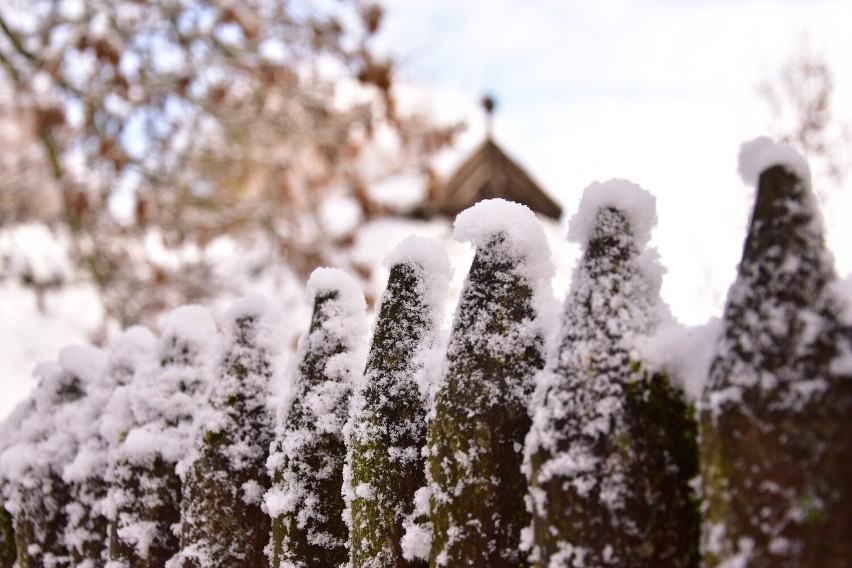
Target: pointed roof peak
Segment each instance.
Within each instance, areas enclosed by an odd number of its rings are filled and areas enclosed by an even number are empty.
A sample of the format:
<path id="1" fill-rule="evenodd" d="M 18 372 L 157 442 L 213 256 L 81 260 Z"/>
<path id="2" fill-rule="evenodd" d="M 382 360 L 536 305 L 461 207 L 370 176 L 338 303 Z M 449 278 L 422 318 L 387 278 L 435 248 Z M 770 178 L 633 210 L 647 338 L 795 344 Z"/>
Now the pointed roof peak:
<path id="1" fill-rule="evenodd" d="M 486 94 L 481 98 L 481 104 L 486 113 L 486 135 L 484 140 L 456 170 L 445 184 L 430 196 L 429 210 L 426 215 L 438 213 L 452 218 L 476 203 L 485 199 L 500 198 L 527 206 L 533 211 L 558 220 L 562 212 L 561 207 L 516 163 L 507 154 L 494 140 L 492 134 L 492 121 L 497 102 L 493 96 Z"/>

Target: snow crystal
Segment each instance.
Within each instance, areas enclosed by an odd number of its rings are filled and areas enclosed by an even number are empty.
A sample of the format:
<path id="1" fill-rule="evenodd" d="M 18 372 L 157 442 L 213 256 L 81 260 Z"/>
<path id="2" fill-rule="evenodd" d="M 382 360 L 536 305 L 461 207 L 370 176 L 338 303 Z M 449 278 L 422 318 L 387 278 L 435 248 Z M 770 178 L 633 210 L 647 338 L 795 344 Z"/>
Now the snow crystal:
<path id="1" fill-rule="evenodd" d="M 243 483 L 242 488 L 243 493 L 242 500 L 247 504 L 258 504 L 262 503 L 265 490 L 260 484 L 253 480 Z"/>
<path id="2" fill-rule="evenodd" d="M 755 545 L 752 539 L 745 537 L 739 538 L 737 543 L 739 549 L 737 553 L 727 558 L 722 563 L 718 564 L 718 568 L 747 568 L 750 563 L 751 555 Z"/>
<path id="3" fill-rule="evenodd" d="M 852 271 L 843 278 L 834 281 L 831 285 L 832 292 L 840 305 L 839 320 L 846 325 L 852 325 Z"/>
<path id="4" fill-rule="evenodd" d="M 598 212 L 603 208 L 610 207 L 622 211 L 627 217 L 637 248 L 642 251 L 650 240 L 651 232 L 657 223 L 656 198 L 649 192 L 631 181 L 620 179 L 612 179 L 605 182 L 594 182 L 585 189 L 576 212 L 569 221 L 568 239 L 585 247 L 593 235 L 598 222 Z"/>
<path id="5" fill-rule="evenodd" d="M 430 552 L 432 539 L 432 534 L 429 527 L 425 527 L 421 525 L 413 524 L 407 526 L 406 531 L 401 540 L 401 545 L 404 558 L 409 561 L 417 559 L 428 560 Z"/>
<path id="6" fill-rule="evenodd" d="M 852 376 L 852 352 L 847 348 L 843 348 L 840 353 L 830 363 L 829 369 L 832 374 L 844 376 Z"/>
<path id="7" fill-rule="evenodd" d="M 797 150 L 788 145 L 774 142 L 769 137 L 760 137 L 742 144 L 739 156 L 738 172 L 745 183 L 752 186 L 756 186 L 762 173 L 774 166 L 781 166 L 794 175 L 810 187 L 811 181 L 810 170 L 806 160 Z"/>

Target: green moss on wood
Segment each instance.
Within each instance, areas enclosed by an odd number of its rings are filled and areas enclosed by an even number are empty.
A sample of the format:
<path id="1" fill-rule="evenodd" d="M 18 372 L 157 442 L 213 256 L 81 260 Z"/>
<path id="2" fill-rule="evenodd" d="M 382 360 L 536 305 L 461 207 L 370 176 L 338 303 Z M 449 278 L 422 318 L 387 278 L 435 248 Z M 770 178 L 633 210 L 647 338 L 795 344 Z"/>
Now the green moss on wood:
<path id="1" fill-rule="evenodd" d="M 258 315 L 238 319 L 227 338 L 228 346 L 209 402 L 211 414 L 215 416 L 216 430 L 207 429 L 195 445 L 193 458 L 189 461 L 182 490 L 181 553 L 169 563 L 170 568 L 236 568 L 267 565 L 268 559 L 264 554 L 271 528 L 270 518 L 261 510 L 262 495 L 271 487 L 265 463 L 273 436 L 273 421 L 266 407 L 267 386 L 272 374 L 269 354 L 257 342 Z"/>
<path id="2" fill-rule="evenodd" d="M 341 492 L 346 449 L 341 431 L 318 431 L 318 417 L 305 399 L 309 393 L 333 383 L 338 387 L 329 403 L 334 408 L 335 420 L 342 426 L 347 412 L 351 385 L 343 383 L 344 377 L 327 375 L 326 369 L 329 359 L 348 350 L 344 340 L 326 329 L 333 318 L 339 317 L 339 291 L 327 290 L 316 295 L 309 335 L 299 343 L 304 346 L 294 386 L 296 392 L 280 432 L 281 439 L 277 443 L 275 453 L 282 460 L 273 473 L 273 490 L 287 492 L 295 501 L 289 510 L 273 518 L 270 547 L 273 568 L 283 566 L 336 568 L 348 561 L 348 531 L 343 516 L 345 503 Z M 298 451 L 285 452 L 282 446 L 292 434 L 299 437 Z"/>
<path id="3" fill-rule="evenodd" d="M 352 490 L 357 492 L 351 503 L 350 563 L 356 568 L 372 566 L 400 567 L 426 565 L 419 561 L 406 561 L 402 556 L 401 542 L 404 532 L 404 521 L 413 513 L 414 492 L 425 484 L 424 465 L 420 457 L 421 449 L 426 444 L 426 409 L 414 377 L 422 363 L 414 358 L 434 333 L 427 305 L 423 303 L 424 285 L 422 270 L 402 263 L 392 267 L 376 325 L 365 373 L 367 384 L 360 395 L 363 399 L 353 419 L 349 456 Z"/>
<path id="4" fill-rule="evenodd" d="M 532 286 L 518 270 L 519 259 L 511 255 L 501 233 L 476 253 L 458 309 L 448 353 L 449 366 L 445 382 L 437 394 L 435 414 L 428 427 L 429 458 L 428 465 L 432 486 L 431 517 L 434 533 L 429 564 L 492 566 L 520 566 L 525 564 L 518 549 L 521 529 L 529 523 L 529 516 L 524 505 L 526 481 L 521 471 L 523 442 L 530 425 L 527 402 L 532 389 L 532 376 L 543 364 L 543 339 L 532 326 L 536 316 L 532 304 Z"/>

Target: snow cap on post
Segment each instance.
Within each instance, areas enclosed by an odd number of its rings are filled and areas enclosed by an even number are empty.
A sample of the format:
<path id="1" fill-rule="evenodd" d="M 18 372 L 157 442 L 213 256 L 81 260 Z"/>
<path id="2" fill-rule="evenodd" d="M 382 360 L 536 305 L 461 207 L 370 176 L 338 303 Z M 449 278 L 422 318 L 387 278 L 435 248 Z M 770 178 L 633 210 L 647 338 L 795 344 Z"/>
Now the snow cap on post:
<path id="1" fill-rule="evenodd" d="M 548 282 L 556 272 L 550 256 L 550 250 L 542 227 L 531 210 L 526 206 L 498 198 L 478 202 L 458 215 L 455 220 L 453 238 L 459 242 L 469 242 L 479 249 L 484 248 L 495 235 L 502 233 L 506 235 L 512 255 L 525 265 L 525 274 L 536 283 Z"/>
<path id="2" fill-rule="evenodd" d="M 306 286 L 306 295 L 308 303 L 312 304 L 316 297 L 327 292 L 337 292 L 339 301 L 354 310 L 361 309 L 366 309 L 366 303 L 362 292 L 354 278 L 345 271 L 339 268 L 319 267 L 312 272 Z"/>
<path id="3" fill-rule="evenodd" d="M 156 346 L 156 336 L 146 327 L 137 325 L 129 328 L 123 332 L 110 343 L 108 362 L 108 372 L 112 381 L 119 385 L 124 385 L 130 382 L 137 368 L 143 361 L 150 360 Z"/>
<path id="4" fill-rule="evenodd" d="M 609 207 L 617 209 L 626 215 L 637 247 L 641 252 L 651 239 L 651 232 L 657 223 L 656 198 L 649 192 L 631 181 L 620 179 L 612 179 L 605 182 L 594 182 L 585 189 L 577 211 L 569 221 L 568 239 L 585 247 L 593 236 L 597 221 L 598 212 L 603 208 Z"/>
<path id="5" fill-rule="evenodd" d="M 235 301 L 222 317 L 222 323 L 225 333 L 233 335 L 237 335 L 239 331 L 238 325 L 240 321 L 246 318 L 254 319 L 255 336 L 254 340 L 257 346 L 273 353 L 279 352 L 281 344 L 287 343 L 283 335 L 284 329 L 282 314 L 263 294 L 255 293 L 241 298 Z"/>
<path id="6" fill-rule="evenodd" d="M 405 238 L 393 249 L 386 256 L 382 265 L 389 269 L 398 264 L 416 264 L 420 266 L 428 273 L 435 273 L 445 276 L 448 281 L 453 277 L 453 270 L 446 249 L 439 243 L 431 239 L 417 235 L 412 234 Z"/>
<path id="7" fill-rule="evenodd" d="M 177 308 L 168 314 L 164 322 L 161 341 L 173 337 L 195 344 L 201 352 L 207 352 L 216 347 L 219 340 L 216 324 L 208 310 L 198 305 L 185 305 Z"/>
<path id="8" fill-rule="evenodd" d="M 806 160 L 796 149 L 788 145 L 774 142 L 769 137 L 757 137 L 759 138 L 742 143 L 739 155 L 738 171 L 743 181 L 749 185 L 756 186 L 762 173 L 774 166 L 781 166 L 786 170 L 800 179 L 810 187 L 811 183 L 810 169 Z"/>
<path id="9" fill-rule="evenodd" d="M 58 360 L 61 367 L 67 372 L 89 385 L 103 379 L 107 366 L 107 356 L 102 350 L 90 345 L 75 345 L 63 348 L 59 353 Z"/>

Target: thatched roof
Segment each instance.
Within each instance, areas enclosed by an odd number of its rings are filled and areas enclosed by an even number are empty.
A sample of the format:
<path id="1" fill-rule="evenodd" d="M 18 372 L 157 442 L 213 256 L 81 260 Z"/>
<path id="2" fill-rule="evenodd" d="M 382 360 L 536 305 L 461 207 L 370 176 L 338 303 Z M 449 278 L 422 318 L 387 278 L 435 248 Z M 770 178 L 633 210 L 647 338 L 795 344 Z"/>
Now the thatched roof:
<path id="1" fill-rule="evenodd" d="M 480 200 L 492 198 L 501 198 L 526 205 L 534 211 L 555 219 L 561 216 L 561 207 L 548 196 L 529 176 L 526 172 L 506 155 L 489 137 L 460 167 L 444 186 L 440 201 L 434 205 L 440 213 L 452 217 Z"/>

